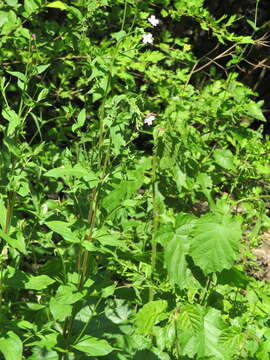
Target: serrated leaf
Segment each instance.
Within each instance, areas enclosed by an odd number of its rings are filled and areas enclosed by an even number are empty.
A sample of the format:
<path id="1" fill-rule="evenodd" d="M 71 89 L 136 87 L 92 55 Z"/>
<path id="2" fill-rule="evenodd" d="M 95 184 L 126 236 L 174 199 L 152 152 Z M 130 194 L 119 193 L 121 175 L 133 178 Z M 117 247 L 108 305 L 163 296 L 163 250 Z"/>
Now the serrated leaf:
<path id="1" fill-rule="evenodd" d="M 105 313 L 106 317 L 116 324 L 120 324 L 126 322 L 128 318 L 132 312 L 129 305 L 125 300 L 121 299 L 109 299 L 108 303 L 105 309 Z"/>
<path id="2" fill-rule="evenodd" d="M 184 305 L 180 310 L 179 316 L 177 320 L 178 340 L 180 344 L 184 355 L 186 355 L 192 358 L 204 358 L 208 356 L 214 356 L 214 359 L 225 360 L 221 346 L 219 344 L 219 339 L 221 332 L 224 327 L 219 311 L 215 309 L 210 309 L 206 314 L 206 309 L 198 305 Z"/>
<path id="3" fill-rule="evenodd" d="M 198 332 L 202 325 L 203 319 L 203 313 L 200 307 L 201 306 L 193 305 L 183 305 L 185 306 L 181 306 L 177 320 L 177 328 L 181 330 L 182 331 L 190 331 L 195 333 Z"/>
<path id="4" fill-rule="evenodd" d="M 150 333 L 152 328 L 158 319 L 161 314 L 166 310 L 167 306 L 167 302 L 164 300 L 156 300 L 158 301 L 153 301 L 149 302 L 142 307 L 136 315 L 136 319 L 135 322 L 137 329 L 138 333 L 144 334 L 148 334 Z"/>
<path id="5" fill-rule="evenodd" d="M 63 237 L 66 241 L 74 243 L 79 242 L 79 240 L 72 232 L 69 227 L 69 225 L 67 222 L 59 221 L 52 221 L 44 223 L 50 228 L 50 229 Z"/>
<path id="6" fill-rule="evenodd" d="M 23 346 L 22 342 L 18 336 L 12 331 L 8 331 L 6 336 L 2 338 L 0 338 L 0 350 L 4 356 L 5 360 L 21 360 L 22 358 L 22 354 Z"/>
<path id="7" fill-rule="evenodd" d="M 212 272 L 219 272 L 225 269 L 230 269 L 237 257 L 239 250 L 241 235 L 241 224 L 228 215 L 222 215 L 211 214 L 201 217 L 196 223 L 192 232 L 193 237 L 191 238 L 190 245 L 189 254 L 193 259 L 194 263 L 202 269 L 205 274 L 208 274 Z"/>
<path id="8" fill-rule="evenodd" d="M 223 330 L 223 331 L 220 336 L 219 341 L 224 350 L 224 354 L 226 354 L 228 360 L 232 359 L 234 355 L 238 353 L 239 349 L 243 349 L 246 342 L 248 338 L 248 334 L 244 332 L 241 328 L 234 327 L 230 327 L 230 328 Z"/>
<path id="9" fill-rule="evenodd" d="M 266 119 L 262 111 L 261 106 L 263 105 L 263 101 L 258 101 L 260 102 L 251 102 L 247 104 L 246 103 L 245 109 L 246 107 L 246 114 L 250 117 L 257 120 L 264 122 L 266 122 Z"/>
<path id="10" fill-rule="evenodd" d="M 46 7 L 60 9 L 60 10 L 64 10 L 68 9 L 68 6 L 64 3 L 61 1 L 54 1 L 46 5 Z"/>
<path id="11" fill-rule="evenodd" d="M 218 165 L 225 169 L 229 170 L 233 170 L 234 168 L 234 157 L 230 150 L 224 150 L 218 149 L 214 151 L 213 155 L 215 160 Z"/>
<path id="12" fill-rule="evenodd" d="M 72 345 L 72 347 L 90 356 L 104 356 L 110 353 L 114 350 L 106 340 L 100 339 L 87 335 L 85 335 L 76 345 Z"/>
<path id="13" fill-rule="evenodd" d="M 183 237 L 178 236 L 174 236 L 173 238 L 164 245 L 165 253 L 165 265 L 168 271 L 169 278 L 171 282 L 177 284 L 181 289 L 185 287 L 187 276 L 187 267 L 186 256 L 188 253 L 188 246 L 185 241 Z"/>
<path id="14" fill-rule="evenodd" d="M 164 54 L 158 51 L 145 51 L 143 55 L 143 61 L 148 62 L 156 63 L 162 60 L 166 57 Z"/>
<path id="15" fill-rule="evenodd" d="M 27 289 L 40 290 L 47 288 L 50 285 L 55 282 L 55 280 L 46 275 L 41 275 L 39 276 L 30 276 L 25 284 L 25 288 Z"/>

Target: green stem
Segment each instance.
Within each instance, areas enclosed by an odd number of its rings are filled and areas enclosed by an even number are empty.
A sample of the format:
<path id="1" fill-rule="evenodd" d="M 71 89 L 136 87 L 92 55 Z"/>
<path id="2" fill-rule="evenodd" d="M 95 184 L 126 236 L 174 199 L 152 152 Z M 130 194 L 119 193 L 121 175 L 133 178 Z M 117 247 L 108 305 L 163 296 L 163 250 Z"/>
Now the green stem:
<path id="1" fill-rule="evenodd" d="M 6 234 L 8 234 L 9 230 L 9 228 L 13 212 L 15 195 L 14 196 L 14 192 L 9 192 L 8 194 L 8 198 L 6 215 L 6 219 L 5 223 L 4 232 Z M 2 306 L 3 296 L 3 262 L 5 261 L 4 258 L 6 254 L 6 249 L 4 245 L 1 255 L 1 257 L 0 262 L 1 260 L 0 269 L 0 310 Z"/>
<path id="2" fill-rule="evenodd" d="M 112 77 L 112 73 L 115 62 L 119 49 L 120 40 L 117 44 L 115 49 L 113 55 L 107 79 L 106 86 L 100 109 L 99 116 L 100 121 L 99 128 L 98 151 L 98 169 L 102 169 L 98 184 L 92 191 L 88 216 L 89 230 L 88 241 L 92 241 L 94 226 L 95 228 L 97 209 L 98 211 L 98 201 L 100 190 L 104 180 L 109 162 L 110 153 L 110 149 L 107 150 L 104 161 L 103 160 L 103 146 L 105 134 L 104 128 L 105 110 L 105 106 L 107 98 L 109 93 L 111 82 Z M 78 261 L 80 275 L 78 285 L 79 292 L 83 287 L 86 278 L 87 272 L 89 265 L 89 260 L 90 254 L 88 250 L 84 250 L 83 254 L 82 265 L 79 258 Z M 72 315 L 65 321 L 63 335 L 67 342 L 70 336 L 72 329 L 76 313 L 76 309 L 77 308 L 73 307 Z M 127 0 L 125 0 L 125 6 L 124 13 L 122 21 L 121 30 L 123 30 L 125 22 L 127 7 Z M 62 354 L 62 359 L 67 359 L 67 353 Z"/>
<path id="3" fill-rule="evenodd" d="M 125 2 L 124 13 L 121 26 L 121 31 L 123 31 L 125 23 L 127 10 L 127 0 Z"/>
<path id="4" fill-rule="evenodd" d="M 154 150 L 153 160 L 152 171 L 152 185 L 153 207 L 153 227 L 152 240 L 151 267 L 151 280 L 153 283 L 153 276 L 155 271 L 156 265 L 157 245 L 156 240 L 156 236 L 158 225 L 159 218 L 158 209 L 158 205 L 156 195 L 156 180 L 157 162 L 156 151 Z M 149 301 L 152 301 L 154 297 L 155 293 L 154 287 L 151 284 L 149 291 Z"/>
<path id="5" fill-rule="evenodd" d="M 256 200 L 265 199 L 270 199 L 270 195 L 257 195 L 259 196 L 249 197 L 243 198 L 237 201 L 233 202 L 232 208 L 236 206 L 242 202 L 252 201 Z"/>

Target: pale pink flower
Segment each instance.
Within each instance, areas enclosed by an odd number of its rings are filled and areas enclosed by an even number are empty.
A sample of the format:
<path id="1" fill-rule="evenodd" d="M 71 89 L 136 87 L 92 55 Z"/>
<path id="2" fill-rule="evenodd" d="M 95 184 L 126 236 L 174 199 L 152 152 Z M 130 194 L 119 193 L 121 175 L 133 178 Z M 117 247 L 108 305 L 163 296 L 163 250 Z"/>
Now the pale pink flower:
<path id="1" fill-rule="evenodd" d="M 153 42 L 153 35 L 150 33 L 146 33 L 148 34 L 144 34 L 143 37 L 143 43 L 146 44 L 150 43 L 151 45 Z"/>
<path id="2" fill-rule="evenodd" d="M 148 20 L 151 24 L 151 25 L 155 27 L 156 26 L 159 24 L 159 19 L 156 18 L 155 15 L 151 15 L 148 19 Z"/>
<path id="3" fill-rule="evenodd" d="M 36 34 L 34 33 L 31 34 L 32 39 L 36 40 L 34 39 L 36 39 Z"/>
<path id="4" fill-rule="evenodd" d="M 151 126 L 153 122 L 156 118 L 156 114 L 152 113 L 148 113 L 146 116 L 145 120 L 144 118 L 144 123 L 148 125 L 149 126 Z"/>

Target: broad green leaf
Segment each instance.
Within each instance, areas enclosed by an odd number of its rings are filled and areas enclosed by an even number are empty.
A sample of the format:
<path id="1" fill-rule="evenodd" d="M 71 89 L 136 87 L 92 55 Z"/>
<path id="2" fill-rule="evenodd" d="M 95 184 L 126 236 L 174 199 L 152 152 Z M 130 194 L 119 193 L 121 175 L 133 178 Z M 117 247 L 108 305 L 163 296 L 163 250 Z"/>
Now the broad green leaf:
<path id="1" fill-rule="evenodd" d="M 129 305 L 125 300 L 121 299 L 109 299 L 108 303 L 105 309 L 105 313 L 106 317 L 116 324 L 120 324 L 126 322 L 131 314 L 132 312 Z"/>
<path id="2" fill-rule="evenodd" d="M 72 131 L 75 132 L 75 131 L 83 126 L 85 122 L 86 118 L 86 110 L 84 109 L 82 109 L 79 114 L 78 117 L 77 122 L 72 125 Z"/>
<path id="3" fill-rule="evenodd" d="M 266 119 L 262 111 L 261 106 L 263 105 L 263 101 L 258 101 L 260 102 L 251 102 L 245 105 L 246 110 L 246 114 L 250 117 L 257 120 L 264 122 L 266 122 Z"/>
<path id="4" fill-rule="evenodd" d="M 222 284 L 223 285 L 228 284 L 231 286 L 237 287 L 239 288 L 246 289 L 246 288 L 250 281 L 248 277 L 246 276 L 244 272 L 241 271 L 234 267 L 233 266 L 230 270 L 225 269 L 220 273 L 218 274 L 217 279 L 218 284 Z"/>
<path id="5" fill-rule="evenodd" d="M 204 358 L 208 356 L 212 356 L 218 360 L 225 360 L 226 358 L 223 354 L 223 350 L 219 343 L 219 338 L 225 324 L 222 322 L 220 312 L 215 309 L 210 309 L 206 314 L 206 309 L 198 305 L 186 305 L 181 307 L 179 316 L 177 320 L 178 338 L 184 355 L 186 355 L 192 358 Z"/>
<path id="6" fill-rule="evenodd" d="M 23 289 L 25 288 L 25 284 L 28 280 L 28 274 L 20 270 L 10 266 L 7 266 L 6 272 L 5 273 L 4 280 L 5 286 L 10 287 L 16 289 Z"/>
<path id="7" fill-rule="evenodd" d="M 175 229 L 174 229 L 172 224 L 164 224 L 160 225 L 155 237 L 156 242 L 160 243 L 164 248 L 168 242 L 173 239 L 173 238 L 175 234 Z"/>
<path id="8" fill-rule="evenodd" d="M 178 236 L 174 236 L 173 238 L 164 245 L 165 253 L 165 264 L 168 271 L 169 278 L 171 282 L 177 284 L 181 289 L 185 287 L 187 278 L 187 268 L 186 255 L 188 254 L 188 250 L 189 246 L 183 237 Z"/>
<path id="9" fill-rule="evenodd" d="M 215 160 L 218 165 L 227 170 L 233 170 L 235 166 L 234 165 L 234 157 L 230 150 L 226 150 L 216 149 L 213 154 Z"/>
<path id="10" fill-rule="evenodd" d="M 268 176 L 270 175 L 270 165 L 268 164 L 258 164 L 259 165 L 256 165 L 257 171 L 260 175 L 261 174 Z"/>
<path id="11" fill-rule="evenodd" d="M 62 10 L 64 10 L 68 9 L 68 6 L 64 3 L 61 1 L 54 1 L 46 5 L 46 7 L 55 8 Z"/>
<path id="12" fill-rule="evenodd" d="M 59 304 L 69 304 L 67 305 L 73 304 L 81 299 L 85 296 L 85 293 L 81 292 L 79 292 L 75 286 L 71 285 L 60 285 L 57 291 L 55 298 Z"/>
<path id="13" fill-rule="evenodd" d="M 204 318 L 204 327 L 199 337 L 198 352 L 199 357 L 213 356 L 217 359 L 223 360 L 225 357 L 221 348 L 218 343 L 221 332 L 224 327 L 223 323 L 221 319 L 220 311 L 214 309 L 210 309 Z"/>
<path id="14" fill-rule="evenodd" d="M 17 127 L 20 125 L 21 121 L 20 117 L 19 117 L 15 111 L 8 108 L 4 108 L 2 112 L 2 114 L 5 119 L 9 121 L 9 123 L 7 131 L 7 135 L 9 136 L 13 135 Z"/>
<path id="15" fill-rule="evenodd" d="M 159 318 L 162 313 L 164 313 L 167 307 L 167 302 L 164 300 L 156 300 L 158 301 L 153 301 L 149 302 L 142 307 L 138 312 L 136 315 L 135 324 L 137 328 L 138 333 L 145 334 L 150 334 L 152 328 L 155 324 Z"/>
<path id="16" fill-rule="evenodd" d="M 32 351 L 32 355 L 31 355 L 26 359 L 29 360 L 59 360 L 59 357 L 56 351 L 45 349 L 44 351 L 44 347 L 36 346 L 34 346 Z"/>
<path id="17" fill-rule="evenodd" d="M 225 358 L 229 360 L 233 358 L 233 355 L 237 354 L 239 351 L 239 349 L 243 349 L 246 342 L 249 336 L 247 333 L 243 332 L 244 331 L 240 328 L 234 326 L 230 326 L 232 327 L 223 330 L 220 336 L 219 341 L 220 344 L 224 350 L 224 354 L 228 356 Z M 270 351 L 270 346 L 269 348 L 269 353 Z"/>
<path id="18" fill-rule="evenodd" d="M 5 2 L 10 6 L 14 6 L 15 8 L 18 4 L 18 0 L 5 0 Z"/>
<path id="19" fill-rule="evenodd" d="M 225 269 L 229 269 L 237 258 L 239 250 L 241 235 L 241 224 L 228 215 L 223 215 L 209 214 L 200 218 L 195 225 L 192 231 L 193 236 L 190 241 L 189 255 L 193 258 L 195 265 L 199 266 L 206 275 L 212 272 L 219 272 Z"/>
<path id="20" fill-rule="evenodd" d="M 10 10 L 11 11 L 0 11 L 0 19 L 1 35 L 8 35 L 11 31 L 16 29 L 19 24 L 19 20 L 14 11 Z"/>
<path id="21" fill-rule="evenodd" d="M 158 51 L 147 51 L 143 53 L 143 60 L 144 62 L 148 62 L 157 63 L 162 60 L 167 56 Z"/>
<path id="22" fill-rule="evenodd" d="M 72 305 L 68 304 L 62 304 L 58 302 L 57 298 L 51 297 L 49 304 L 49 307 L 53 317 L 55 321 L 63 321 L 72 314 Z"/>
<path id="23" fill-rule="evenodd" d="M 48 171 L 43 175 L 45 176 L 52 177 L 56 178 L 68 176 L 73 176 L 77 178 L 86 177 L 88 181 L 92 181 L 97 180 L 97 176 L 89 169 L 89 170 L 84 168 L 79 165 L 74 166 L 76 167 L 61 167 L 52 169 Z"/>
<path id="24" fill-rule="evenodd" d="M 107 196 L 105 196 L 102 202 L 102 206 L 106 212 L 110 213 L 111 211 L 115 210 L 118 206 L 122 206 L 123 201 L 134 197 L 134 193 L 141 187 L 145 180 L 145 171 L 151 167 L 151 158 L 142 157 L 137 165 L 135 170 L 128 171 L 125 177 L 129 178 L 127 180 L 123 180 L 119 183 L 109 192 Z"/>
<path id="25" fill-rule="evenodd" d="M 66 241 L 76 243 L 74 242 L 79 242 L 79 240 L 72 232 L 69 227 L 69 225 L 67 222 L 61 221 L 51 221 L 45 223 L 50 229 L 63 237 Z"/>
<path id="26" fill-rule="evenodd" d="M 114 350 L 106 340 L 100 339 L 87 335 L 86 335 L 76 344 L 71 346 L 74 348 L 90 356 L 104 356 L 110 353 Z"/>
<path id="27" fill-rule="evenodd" d="M 25 284 L 25 288 L 27 289 L 40 290 L 47 288 L 50 285 L 55 282 L 55 280 L 46 275 L 41 275 L 39 276 L 30 276 Z"/>
<path id="28" fill-rule="evenodd" d="M 177 321 L 177 328 L 185 332 L 187 331 L 195 334 L 199 331 L 203 324 L 203 313 L 201 307 L 196 305 L 183 305 L 185 306 L 181 306 L 179 314 Z"/>
<path id="29" fill-rule="evenodd" d="M 50 300 L 49 307 L 50 305 L 50 310 L 55 320 L 58 320 L 63 321 L 66 317 L 70 316 L 72 309 L 72 305 L 84 297 L 86 292 L 79 292 L 76 288 L 75 286 L 69 285 L 61 285 L 58 289 L 56 294 L 55 297 L 51 298 Z"/>
<path id="30" fill-rule="evenodd" d="M 188 236 L 193 228 L 198 219 L 198 218 L 191 214 L 185 213 L 184 212 L 177 214 L 175 217 L 175 225 L 176 231 L 175 231 L 177 235 L 184 235 Z"/>
<path id="31" fill-rule="evenodd" d="M 212 186 L 212 180 L 210 176 L 205 173 L 199 173 L 197 180 L 198 184 L 200 184 L 203 190 L 204 191 L 211 190 Z"/>
<path id="32" fill-rule="evenodd" d="M 21 360 L 22 358 L 23 345 L 22 342 L 18 336 L 12 331 L 8 331 L 5 337 L 0 338 L 0 350 L 4 356 L 5 360 Z"/>
<path id="33" fill-rule="evenodd" d="M 110 234 L 110 230 L 105 228 L 101 228 L 97 230 L 94 230 L 93 233 L 93 239 L 98 241 L 98 242 L 104 246 L 111 246 L 116 247 L 114 246 L 123 247 L 125 244 L 125 242 L 119 239 L 121 235 L 119 232 L 114 232 L 116 233 L 111 232 Z"/>
<path id="34" fill-rule="evenodd" d="M 24 6 L 27 17 L 28 16 L 40 7 L 40 1 L 38 0 L 24 0 Z"/>
<path id="35" fill-rule="evenodd" d="M 8 244 L 9 245 L 13 248 L 17 249 L 18 250 L 24 254 L 26 254 L 26 251 L 25 242 L 23 238 L 18 236 L 18 240 L 17 238 L 12 238 L 8 235 L 5 233 L 0 229 L 0 238 L 4 239 Z"/>

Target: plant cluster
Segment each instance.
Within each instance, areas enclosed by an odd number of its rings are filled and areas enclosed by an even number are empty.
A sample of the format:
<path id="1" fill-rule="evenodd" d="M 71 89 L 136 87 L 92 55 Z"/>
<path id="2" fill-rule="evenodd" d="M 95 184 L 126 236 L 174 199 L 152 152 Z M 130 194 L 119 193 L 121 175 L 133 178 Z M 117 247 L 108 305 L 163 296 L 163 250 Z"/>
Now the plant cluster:
<path id="1" fill-rule="evenodd" d="M 61 360 L 106 359 L 110 360 L 251 359 L 268 360 L 270 355 L 269 284 L 254 277 L 259 265 L 251 250 L 260 242 L 260 235 L 270 227 L 269 212 L 270 143 L 260 126 L 255 130 L 249 125 L 266 121 L 258 95 L 240 81 L 237 67 L 256 41 L 260 28 L 257 23 L 260 1 L 256 0 L 255 19 L 247 19 L 251 30 L 249 35 L 236 34 L 232 29 L 239 19 L 237 15 L 214 18 L 202 0 L 160 0 L 155 2 L 130 0 L 57 1 L 35 0 L 3 0 L 0 5 L 1 114 L 0 131 L 0 320 L 0 359 Z M 207 32 L 224 50 L 212 59 L 209 54 L 200 56 L 192 50 L 202 32 Z M 194 24 L 190 35 L 185 23 Z"/>

